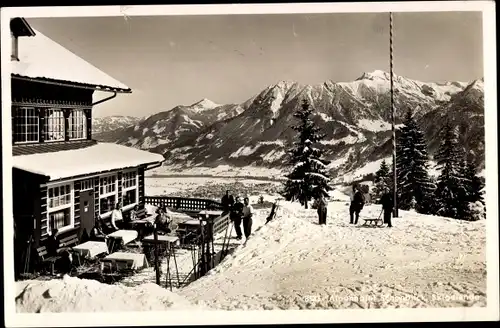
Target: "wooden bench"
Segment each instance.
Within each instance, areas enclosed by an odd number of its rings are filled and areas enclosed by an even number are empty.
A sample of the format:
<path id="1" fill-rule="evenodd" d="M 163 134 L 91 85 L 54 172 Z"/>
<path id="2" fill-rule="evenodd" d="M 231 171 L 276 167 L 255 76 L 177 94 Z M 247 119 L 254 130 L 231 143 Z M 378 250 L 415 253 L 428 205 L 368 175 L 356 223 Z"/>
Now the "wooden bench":
<path id="1" fill-rule="evenodd" d="M 140 209 L 136 212 L 136 217 L 139 218 L 143 218 L 147 216 L 146 209 L 144 208 Z"/>
<path id="2" fill-rule="evenodd" d="M 74 233 L 64 238 L 59 241 L 59 248 L 71 248 L 71 247 L 76 245 L 79 243 L 79 239 L 77 233 Z"/>
<path id="3" fill-rule="evenodd" d="M 49 256 L 48 251 L 46 246 L 42 246 L 42 247 L 37 248 L 37 253 L 40 260 L 41 260 L 44 265 L 50 264 L 51 268 L 51 275 L 54 275 L 55 265 L 56 261 L 62 258 L 58 255 L 54 256 Z"/>

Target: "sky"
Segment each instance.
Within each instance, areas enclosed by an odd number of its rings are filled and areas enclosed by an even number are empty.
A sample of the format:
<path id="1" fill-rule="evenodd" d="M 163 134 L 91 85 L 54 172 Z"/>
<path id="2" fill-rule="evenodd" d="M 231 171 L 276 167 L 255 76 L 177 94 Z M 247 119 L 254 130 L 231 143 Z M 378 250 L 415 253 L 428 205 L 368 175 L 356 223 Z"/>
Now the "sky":
<path id="1" fill-rule="evenodd" d="M 318 84 L 330 80 L 338 82 L 353 81 L 366 72 L 377 70 L 389 71 L 389 13 L 329 13 L 322 14 L 226 15 L 186 16 L 156 16 L 44 18 L 28 18 L 31 26 L 108 74 L 132 88 L 133 94 L 125 94 L 95 107 L 93 116 L 128 115 L 140 117 L 167 110 L 179 105 L 189 105 L 206 98 L 220 104 L 241 103 L 268 87 L 282 80 L 293 81 L 305 84 Z M 482 20 L 480 12 L 429 12 L 425 13 L 394 13 L 394 73 L 413 79 L 432 82 L 455 81 L 469 81 L 483 77 Z"/>

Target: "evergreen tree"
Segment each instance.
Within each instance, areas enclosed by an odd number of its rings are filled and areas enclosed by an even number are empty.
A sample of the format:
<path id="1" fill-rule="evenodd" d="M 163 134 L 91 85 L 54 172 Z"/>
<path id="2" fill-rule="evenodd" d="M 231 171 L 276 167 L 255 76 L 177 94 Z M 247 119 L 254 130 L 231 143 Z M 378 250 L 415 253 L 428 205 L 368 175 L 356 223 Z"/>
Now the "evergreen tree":
<path id="1" fill-rule="evenodd" d="M 460 219 L 466 219 L 469 215 L 468 210 L 468 185 L 465 179 L 464 174 L 465 160 L 463 148 L 459 144 L 456 128 L 447 123 L 444 128 L 441 135 L 442 139 L 438 152 L 435 157 L 440 174 L 438 178 L 437 188 L 435 193 L 436 199 L 435 208 L 436 214 L 448 217 Z"/>
<path id="2" fill-rule="evenodd" d="M 466 191 L 467 195 L 466 198 L 468 207 L 467 208 L 467 214 L 470 220 L 475 220 L 479 219 L 484 218 L 485 213 L 485 204 L 483 194 L 484 183 L 481 177 L 478 177 L 475 163 L 472 161 L 468 161 L 464 167 L 464 181 L 466 185 Z"/>
<path id="3" fill-rule="evenodd" d="M 328 161 L 321 159 L 323 151 L 313 146 L 326 136 L 320 133 L 320 130 L 311 119 L 311 115 L 313 110 L 310 106 L 308 101 L 304 100 L 302 105 L 293 116 L 299 120 L 299 124 L 291 126 L 297 133 L 297 139 L 293 144 L 293 148 L 289 151 L 290 159 L 290 163 L 293 167 L 292 171 L 287 177 L 282 195 L 286 200 L 293 201 L 297 200 L 308 209 L 308 203 L 311 199 L 319 197 L 321 193 L 328 198 L 328 191 L 332 189 L 328 184 L 330 180 L 326 167 L 329 163 Z"/>
<path id="4" fill-rule="evenodd" d="M 374 197 L 374 203 L 379 203 L 380 199 L 384 192 L 386 188 L 392 189 L 392 181 L 391 170 L 388 165 L 384 158 L 379 169 L 375 174 L 374 183 L 374 189 L 373 193 Z"/>
<path id="5" fill-rule="evenodd" d="M 400 134 L 397 140 L 397 157 L 396 162 L 398 185 L 397 183 L 398 207 L 403 210 L 408 210 L 414 205 L 416 210 L 421 213 L 430 213 L 432 209 L 434 186 L 428 172 L 429 166 L 427 148 L 423 133 L 413 118 L 412 111 L 408 110 L 403 126 L 400 130 Z"/>

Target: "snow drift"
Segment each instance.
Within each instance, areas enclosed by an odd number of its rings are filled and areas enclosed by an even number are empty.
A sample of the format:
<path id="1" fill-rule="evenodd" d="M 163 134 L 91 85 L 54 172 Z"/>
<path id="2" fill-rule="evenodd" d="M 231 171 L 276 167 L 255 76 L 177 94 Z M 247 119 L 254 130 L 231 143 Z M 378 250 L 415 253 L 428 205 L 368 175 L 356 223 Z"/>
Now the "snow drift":
<path id="1" fill-rule="evenodd" d="M 25 281 L 17 283 L 17 291 L 16 304 L 17 312 L 41 313 L 48 312 L 100 312 L 123 311 L 154 311 L 177 310 L 188 310 L 196 307 L 181 297 L 155 284 L 146 284 L 136 287 L 126 287 L 118 285 L 111 285 L 103 284 L 97 281 L 65 276 L 61 279 L 48 281 Z"/>

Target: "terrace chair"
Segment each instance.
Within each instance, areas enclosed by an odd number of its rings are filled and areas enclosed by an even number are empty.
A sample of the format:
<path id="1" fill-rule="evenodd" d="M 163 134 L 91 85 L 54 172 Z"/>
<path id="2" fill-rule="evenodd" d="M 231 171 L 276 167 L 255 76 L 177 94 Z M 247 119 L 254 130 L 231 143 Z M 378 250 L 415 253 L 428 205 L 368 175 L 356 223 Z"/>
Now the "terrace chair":
<path id="1" fill-rule="evenodd" d="M 50 256 L 48 252 L 48 250 L 46 246 L 36 248 L 38 256 L 41 261 L 42 265 L 50 265 L 50 271 L 51 275 L 55 275 L 55 264 L 58 260 L 62 258 L 60 255 Z"/>

